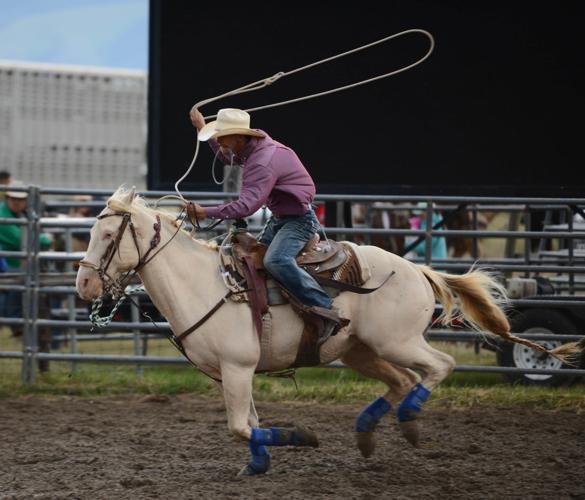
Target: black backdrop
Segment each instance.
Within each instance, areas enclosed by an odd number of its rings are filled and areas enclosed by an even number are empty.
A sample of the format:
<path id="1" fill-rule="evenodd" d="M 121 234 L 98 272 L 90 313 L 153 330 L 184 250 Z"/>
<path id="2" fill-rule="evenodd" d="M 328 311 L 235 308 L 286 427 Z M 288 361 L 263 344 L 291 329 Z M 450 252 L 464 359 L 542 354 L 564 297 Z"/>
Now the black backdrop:
<path id="1" fill-rule="evenodd" d="M 252 113 L 252 127 L 266 130 L 274 138 L 292 147 L 312 174 L 320 193 L 343 193 L 556 196 L 585 196 L 585 173 L 582 154 L 584 105 L 583 33 L 584 9 L 579 3 L 561 2 L 479 2 L 416 0 L 348 3 L 346 7 L 333 4 L 244 3 L 239 7 L 218 3 L 151 0 L 150 15 L 149 122 L 149 189 L 170 189 L 187 168 L 195 151 L 195 134 L 187 115 L 193 103 L 280 72 L 290 70 L 409 28 L 424 28 L 434 35 L 437 46 L 429 59 L 413 70 L 355 89 L 283 107 Z M 215 114 L 220 107 L 248 108 L 318 92 L 388 72 L 423 56 L 429 44 L 423 35 L 408 36 L 284 79 L 263 90 L 219 101 L 201 109 L 204 115 Z M 212 157 L 206 144 L 202 144 L 199 161 L 181 188 L 195 190 L 220 189 L 212 183 L 210 171 Z"/>

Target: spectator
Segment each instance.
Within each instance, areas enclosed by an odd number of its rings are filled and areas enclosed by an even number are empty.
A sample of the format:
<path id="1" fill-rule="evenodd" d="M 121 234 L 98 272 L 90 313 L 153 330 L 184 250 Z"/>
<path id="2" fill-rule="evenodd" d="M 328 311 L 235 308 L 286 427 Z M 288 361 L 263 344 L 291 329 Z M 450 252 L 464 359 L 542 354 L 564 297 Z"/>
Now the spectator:
<path id="1" fill-rule="evenodd" d="M 419 208 L 413 211 L 413 216 L 409 218 L 410 228 L 417 230 L 426 230 L 427 226 L 426 203 L 418 203 Z M 441 236 L 433 236 L 431 247 L 431 260 L 447 259 L 447 246 L 445 237 Z M 424 239 L 405 255 L 405 258 L 425 257 L 426 249 L 426 243 Z M 432 216 L 432 226 L 434 227 L 443 219 L 440 215 L 433 211 Z M 412 243 L 417 240 L 417 237 L 408 237 L 406 243 L 407 248 Z"/>
<path id="2" fill-rule="evenodd" d="M 15 218 L 26 217 L 28 193 L 25 191 L 7 191 L 6 196 L 4 201 L 0 203 L 0 218 L 10 219 Z M 7 251 L 20 251 L 22 242 L 21 233 L 21 226 L 13 224 L 0 224 L 0 250 Z M 0 317 L 22 317 L 22 300 L 20 292 L 10 291 L 0 292 Z M 21 259 L 9 257 L 6 260 L 5 272 L 18 272 L 21 268 Z M 51 240 L 48 235 L 42 234 L 40 238 L 41 249 L 47 249 L 51 244 Z M 24 187 L 23 183 L 15 180 L 10 183 L 10 186 L 17 187 Z M 17 329 L 12 332 L 16 337 L 22 331 Z"/>
<path id="3" fill-rule="evenodd" d="M 371 228 L 390 229 L 406 229 L 410 228 L 408 220 L 409 211 L 405 210 L 398 210 L 393 208 L 396 204 L 392 202 L 375 202 L 372 206 L 373 211 L 371 223 Z M 377 246 L 397 255 L 403 255 L 405 247 L 405 237 L 400 235 L 371 235 L 370 240 L 372 245 Z"/>
<path id="4" fill-rule="evenodd" d="M 10 172 L 6 171 L 0 171 L 0 185 L 8 185 L 11 181 L 11 176 Z M 0 272 L 3 273 L 8 271 L 8 265 L 5 257 L 0 257 Z M 6 193 L 5 191 L 0 191 L 0 202 L 4 201 Z"/>

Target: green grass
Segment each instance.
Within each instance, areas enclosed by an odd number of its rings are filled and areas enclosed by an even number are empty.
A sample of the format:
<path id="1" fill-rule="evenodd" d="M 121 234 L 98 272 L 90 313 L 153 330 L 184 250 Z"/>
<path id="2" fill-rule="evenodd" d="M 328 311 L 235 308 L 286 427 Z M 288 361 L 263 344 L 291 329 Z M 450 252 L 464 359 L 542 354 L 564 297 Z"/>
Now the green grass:
<path id="1" fill-rule="evenodd" d="M 212 381 L 188 366 L 145 366 L 139 376 L 135 367 L 126 365 L 78 363 L 78 371 L 72 371 L 72 363 L 50 362 L 50 372 L 38 374 L 36 384 L 27 386 L 20 383 L 20 360 L 0 359 L 0 398 L 15 397 L 27 395 L 63 395 L 90 396 L 129 394 L 168 394 L 195 393 L 203 396 L 220 397 L 220 393 Z M 573 387 L 551 388 L 516 386 L 509 385 L 500 374 L 472 373 L 452 373 L 434 392 L 427 407 L 466 408 L 475 406 L 518 407 L 585 412 L 585 387 L 582 383 Z M 297 371 L 298 391 L 292 380 L 258 375 L 254 381 L 254 394 L 257 401 L 316 401 L 322 403 L 365 403 L 384 393 L 384 384 L 364 378 L 348 369 L 328 368 L 304 368 Z M 459 364 L 496 365 L 495 353 L 483 350 L 476 354 L 471 343 L 434 342 L 435 347 L 454 356 Z M 132 341 L 112 341 L 108 342 L 85 342 L 80 345 L 83 353 L 132 354 Z M 151 342 L 149 353 L 159 355 L 178 355 L 166 340 Z M 18 340 L 0 336 L 0 349 L 5 350 L 20 350 Z"/>
<path id="2" fill-rule="evenodd" d="M 0 365 L 2 376 L 0 384 L 0 398 L 28 395 L 53 395 L 100 396 L 126 394 L 167 394 L 194 393 L 205 396 L 220 397 L 219 391 L 207 377 L 187 367 L 145 367 L 142 376 L 137 376 L 134 368 L 109 365 L 85 365 L 76 373 L 71 373 L 66 363 L 52 363 L 50 372 L 39 375 L 36 385 L 23 386 L 19 380 L 19 364 L 14 362 L 11 371 L 4 359 Z M 478 406 L 503 407 L 528 407 L 553 410 L 568 410 L 585 413 L 584 388 L 582 384 L 567 388 L 551 388 L 512 386 L 504 382 L 499 374 L 454 373 L 434 391 L 427 407 L 448 408 L 466 408 Z M 347 369 L 315 368 L 304 368 L 297 371 L 296 379 L 298 390 L 292 380 L 257 375 L 254 381 L 254 394 L 257 401 L 316 401 L 322 403 L 363 403 L 373 400 L 384 392 L 385 386 L 381 383 L 364 378 Z"/>

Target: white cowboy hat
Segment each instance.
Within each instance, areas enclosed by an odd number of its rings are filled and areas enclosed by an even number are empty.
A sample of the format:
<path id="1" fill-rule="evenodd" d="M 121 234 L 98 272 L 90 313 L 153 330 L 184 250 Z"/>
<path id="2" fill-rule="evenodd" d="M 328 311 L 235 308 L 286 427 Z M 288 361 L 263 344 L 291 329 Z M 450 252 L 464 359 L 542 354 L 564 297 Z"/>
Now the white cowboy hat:
<path id="1" fill-rule="evenodd" d="M 28 197 L 28 192 L 24 191 L 7 191 L 6 196 L 13 198 L 24 199 Z M 26 187 L 24 183 L 22 181 L 18 180 L 13 180 L 13 181 L 9 183 L 8 187 Z"/>
<path id="2" fill-rule="evenodd" d="M 219 110 L 216 121 L 211 122 L 205 125 L 198 133 L 198 139 L 201 141 L 206 141 L 211 138 L 217 138 L 223 136 L 237 134 L 247 135 L 256 137 L 265 138 L 264 134 L 250 128 L 250 115 L 243 110 L 231 108 L 227 108 Z"/>

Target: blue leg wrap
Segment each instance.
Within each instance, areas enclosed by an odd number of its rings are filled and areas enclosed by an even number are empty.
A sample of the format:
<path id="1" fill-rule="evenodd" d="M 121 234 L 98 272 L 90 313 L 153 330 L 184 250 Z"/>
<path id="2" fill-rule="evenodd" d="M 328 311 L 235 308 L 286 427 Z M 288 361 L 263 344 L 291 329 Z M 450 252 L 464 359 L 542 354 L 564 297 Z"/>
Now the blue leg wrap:
<path id="1" fill-rule="evenodd" d="M 422 408 L 422 404 L 427 401 L 431 393 L 431 391 L 427 389 L 420 383 L 414 387 L 401 403 L 397 412 L 398 422 L 404 422 L 414 420 Z"/>
<path id="2" fill-rule="evenodd" d="M 252 454 L 252 458 L 248 465 L 254 472 L 259 474 L 267 472 L 270 467 L 270 462 L 271 456 L 266 447 L 262 445 L 258 445 L 250 441 L 249 446 Z"/>
<path id="3" fill-rule="evenodd" d="M 391 404 L 381 397 L 379 397 L 362 411 L 359 415 L 356 421 L 355 432 L 373 432 L 377 424 L 382 417 L 384 415 L 392 409 Z"/>
<path id="4" fill-rule="evenodd" d="M 295 431 L 281 428 L 253 428 L 250 443 L 255 445 L 278 446 L 284 446 L 288 445 L 299 446 L 303 444 L 300 437 Z"/>

